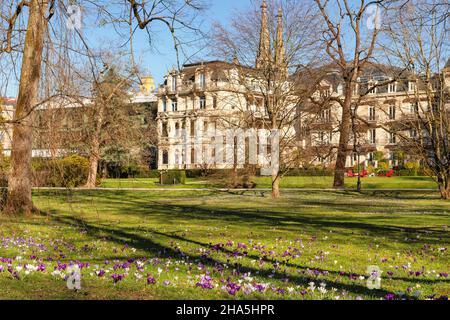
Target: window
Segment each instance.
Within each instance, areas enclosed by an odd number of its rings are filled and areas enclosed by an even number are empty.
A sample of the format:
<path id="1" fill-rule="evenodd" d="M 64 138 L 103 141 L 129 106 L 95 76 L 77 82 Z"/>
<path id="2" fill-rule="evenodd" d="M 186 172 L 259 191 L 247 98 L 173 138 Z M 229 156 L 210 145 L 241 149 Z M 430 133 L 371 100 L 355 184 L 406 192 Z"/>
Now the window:
<path id="1" fill-rule="evenodd" d="M 172 101 L 172 111 L 174 112 L 178 111 L 178 107 L 177 100 L 175 99 L 173 100 Z"/>
<path id="2" fill-rule="evenodd" d="M 370 89 L 368 93 L 371 94 L 376 94 L 377 92 L 377 86 L 376 88 L 377 83 L 370 83 L 368 86 L 369 90 Z"/>
<path id="3" fill-rule="evenodd" d="M 416 82 L 412 81 L 411 80 L 408 84 L 408 91 L 411 92 L 415 92 L 417 87 Z"/>
<path id="4" fill-rule="evenodd" d="M 390 133 L 389 142 L 391 144 L 396 144 L 397 142 L 397 140 L 396 133 Z"/>
<path id="5" fill-rule="evenodd" d="M 417 102 L 413 102 L 415 103 L 411 103 L 410 106 L 410 113 L 418 113 L 419 111 L 419 107 Z"/>
<path id="6" fill-rule="evenodd" d="M 164 137 L 168 137 L 168 134 L 167 125 L 165 122 L 162 126 L 162 136 Z"/>
<path id="7" fill-rule="evenodd" d="M 371 162 L 375 161 L 374 160 L 374 153 L 372 152 L 371 151 L 368 155 L 368 160 Z"/>
<path id="8" fill-rule="evenodd" d="M 373 129 L 369 130 L 369 142 L 372 144 L 376 144 L 376 129 Z"/>
<path id="9" fill-rule="evenodd" d="M 199 84 L 201 88 L 205 88 L 206 84 L 206 77 L 204 73 L 201 73 L 199 77 Z"/>
<path id="10" fill-rule="evenodd" d="M 177 89 L 177 76 L 172 76 L 172 91 L 176 91 Z"/>
<path id="11" fill-rule="evenodd" d="M 162 161 L 164 165 L 167 165 L 168 163 L 168 151 L 164 150 L 163 153 L 163 157 Z"/>
<path id="12" fill-rule="evenodd" d="M 396 83 L 390 83 L 388 86 L 388 93 L 395 93 L 397 89 Z"/>
<path id="13" fill-rule="evenodd" d="M 195 135 L 195 130 L 196 132 L 195 127 L 195 121 L 193 120 L 191 120 L 190 129 L 191 137 L 194 137 Z"/>
<path id="14" fill-rule="evenodd" d="M 216 109 L 217 107 L 217 98 L 215 95 L 213 98 L 213 108 Z"/>
<path id="15" fill-rule="evenodd" d="M 206 98 L 207 97 L 204 96 L 200 97 L 200 109 L 206 109 Z"/>
<path id="16" fill-rule="evenodd" d="M 165 98 L 162 100 L 162 104 L 163 112 L 167 112 L 167 100 Z"/>
<path id="17" fill-rule="evenodd" d="M 413 129 L 411 130 L 410 131 L 410 137 L 413 138 L 417 138 L 418 136 L 417 130 Z"/>
<path id="18" fill-rule="evenodd" d="M 376 111 L 374 106 L 370 106 L 369 109 L 369 121 L 375 121 L 376 119 Z"/>
<path id="19" fill-rule="evenodd" d="M 330 118 L 330 109 L 324 109 L 326 110 L 322 110 L 320 116 L 322 122 L 329 122 Z"/>
<path id="20" fill-rule="evenodd" d="M 389 119 L 391 120 L 395 120 L 396 118 L 396 109 L 395 105 L 391 105 L 393 106 L 389 106 Z"/>
<path id="21" fill-rule="evenodd" d="M 195 156 L 195 148 L 191 148 L 191 164 L 195 164 L 195 159 L 196 161 Z"/>

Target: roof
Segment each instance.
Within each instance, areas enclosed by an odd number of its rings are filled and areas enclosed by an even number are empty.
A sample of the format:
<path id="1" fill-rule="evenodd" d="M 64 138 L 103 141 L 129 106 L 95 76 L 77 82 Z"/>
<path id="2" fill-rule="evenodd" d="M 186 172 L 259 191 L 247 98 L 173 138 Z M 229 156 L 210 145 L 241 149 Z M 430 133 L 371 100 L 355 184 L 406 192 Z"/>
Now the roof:
<path id="1" fill-rule="evenodd" d="M 0 105 L 13 106 L 15 106 L 17 102 L 17 100 L 16 98 L 6 97 L 0 97 Z"/>

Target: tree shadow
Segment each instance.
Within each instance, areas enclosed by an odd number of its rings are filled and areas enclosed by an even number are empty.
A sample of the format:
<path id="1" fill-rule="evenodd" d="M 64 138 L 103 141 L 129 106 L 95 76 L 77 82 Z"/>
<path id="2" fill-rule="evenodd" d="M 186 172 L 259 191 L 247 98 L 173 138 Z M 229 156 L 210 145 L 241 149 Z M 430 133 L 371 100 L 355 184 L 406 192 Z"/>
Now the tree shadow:
<path id="1" fill-rule="evenodd" d="M 175 257 L 186 258 L 186 255 L 167 246 L 158 243 L 140 235 L 127 231 L 129 228 L 112 229 L 106 226 L 97 224 L 95 225 L 77 217 L 64 215 L 63 217 L 55 212 L 46 213 L 53 219 L 61 224 L 81 227 L 88 231 L 89 236 L 97 237 L 106 235 L 109 241 L 119 244 L 126 244 L 131 245 L 136 248 L 161 258 Z M 256 274 L 269 280 L 269 275 L 272 275 L 272 279 L 282 280 L 288 277 L 291 282 L 296 285 L 306 285 L 310 282 L 319 280 L 317 278 L 308 276 L 303 274 L 287 274 L 279 271 L 271 272 L 262 272 L 258 269 L 246 266 L 239 265 L 235 265 L 241 274 L 246 273 Z M 363 294 L 378 298 L 381 298 L 387 295 L 389 291 L 382 289 L 370 291 L 367 287 L 357 284 L 348 284 L 327 279 L 328 285 L 339 290 L 344 290 L 350 293 L 357 294 Z M 189 260 L 201 261 L 205 265 L 212 267 L 223 264 L 224 262 L 208 257 L 206 258 L 199 255 L 189 254 Z M 175 237 L 162 233 L 158 233 L 159 235 L 182 241 L 192 241 L 181 237 Z M 205 244 L 198 242 L 192 242 L 201 246 L 205 246 Z M 301 269 L 306 269 L 306 267 L 292 265 Z M 335 273 L 335 271 L 330 272 Z"/>

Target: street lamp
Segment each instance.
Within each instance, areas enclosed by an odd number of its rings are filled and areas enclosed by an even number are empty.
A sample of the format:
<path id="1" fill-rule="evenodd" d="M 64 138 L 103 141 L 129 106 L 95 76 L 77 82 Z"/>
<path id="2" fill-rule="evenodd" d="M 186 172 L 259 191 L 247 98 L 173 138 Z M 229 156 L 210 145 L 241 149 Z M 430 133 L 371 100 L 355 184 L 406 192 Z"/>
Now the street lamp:
<path id="1" fill-rule="evenodd" d="M 360 162 L 361 146 L 359 142 L 355 147 L 355 151 L 357 152 L 358 170 L 358 175 L 357 188 L 357 192 L 361 193 L 361 177 Z"/>

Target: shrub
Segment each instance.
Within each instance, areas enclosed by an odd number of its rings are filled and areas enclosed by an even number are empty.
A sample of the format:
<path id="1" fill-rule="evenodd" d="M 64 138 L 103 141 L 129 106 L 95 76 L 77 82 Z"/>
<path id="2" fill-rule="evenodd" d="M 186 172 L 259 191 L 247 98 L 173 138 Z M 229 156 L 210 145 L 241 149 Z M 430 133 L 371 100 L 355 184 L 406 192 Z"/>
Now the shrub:
<path id="1" fill-rule="evenodd" d="M 381 161 L 380 163 L 379 161 L 378 167 L 378 171 L 386 171 L 390 169 L 389 163 L 385 161 Z"/>
<path id="2" fill-rule="evenodd" d="M 186 177 L 191 178 L 197 178 L 202 177 L 202 170 L 200 169 L 192 169 L 184 171 L 186 172 Z"/>
<path id="3" fill-rule="evenodd" d="M 417 176 L 420 170 L 420 164 L 416 162 L 408 162 L 404 164 L 404 166 L 405 170 L 409 171 L 411 177 L 412 176 Z"/>
<path id="4" fill-rule="evenodd" d="M 186 184 L 186 172 L 182 170 L 172 170 L 170 171 L 166 171 L 161 173 L 161 177 L 160 182 L 163 185 Z"/>
<path id="5" fill-rule="evenodd" d="M 320 165 L 317 166 L 307 166 L 302 168 L 294 169 L 290 170 L 286 175 L 287 176 L 308 176 L 306 177 L 313 176 L 333 176 L 335 171 L 331 168 Z"/>
<path id="6" fill-rule="evenodd" d="M 33 183 L 35 186 L 56 187 L 61 187 L 72 188 L 81 186 L 86 182 L 89 169 L 89 161 L 85 158 L 77 155 L 73 155 L 61 159 L 53 160 L 36 159 L 33 163 Z"/>

